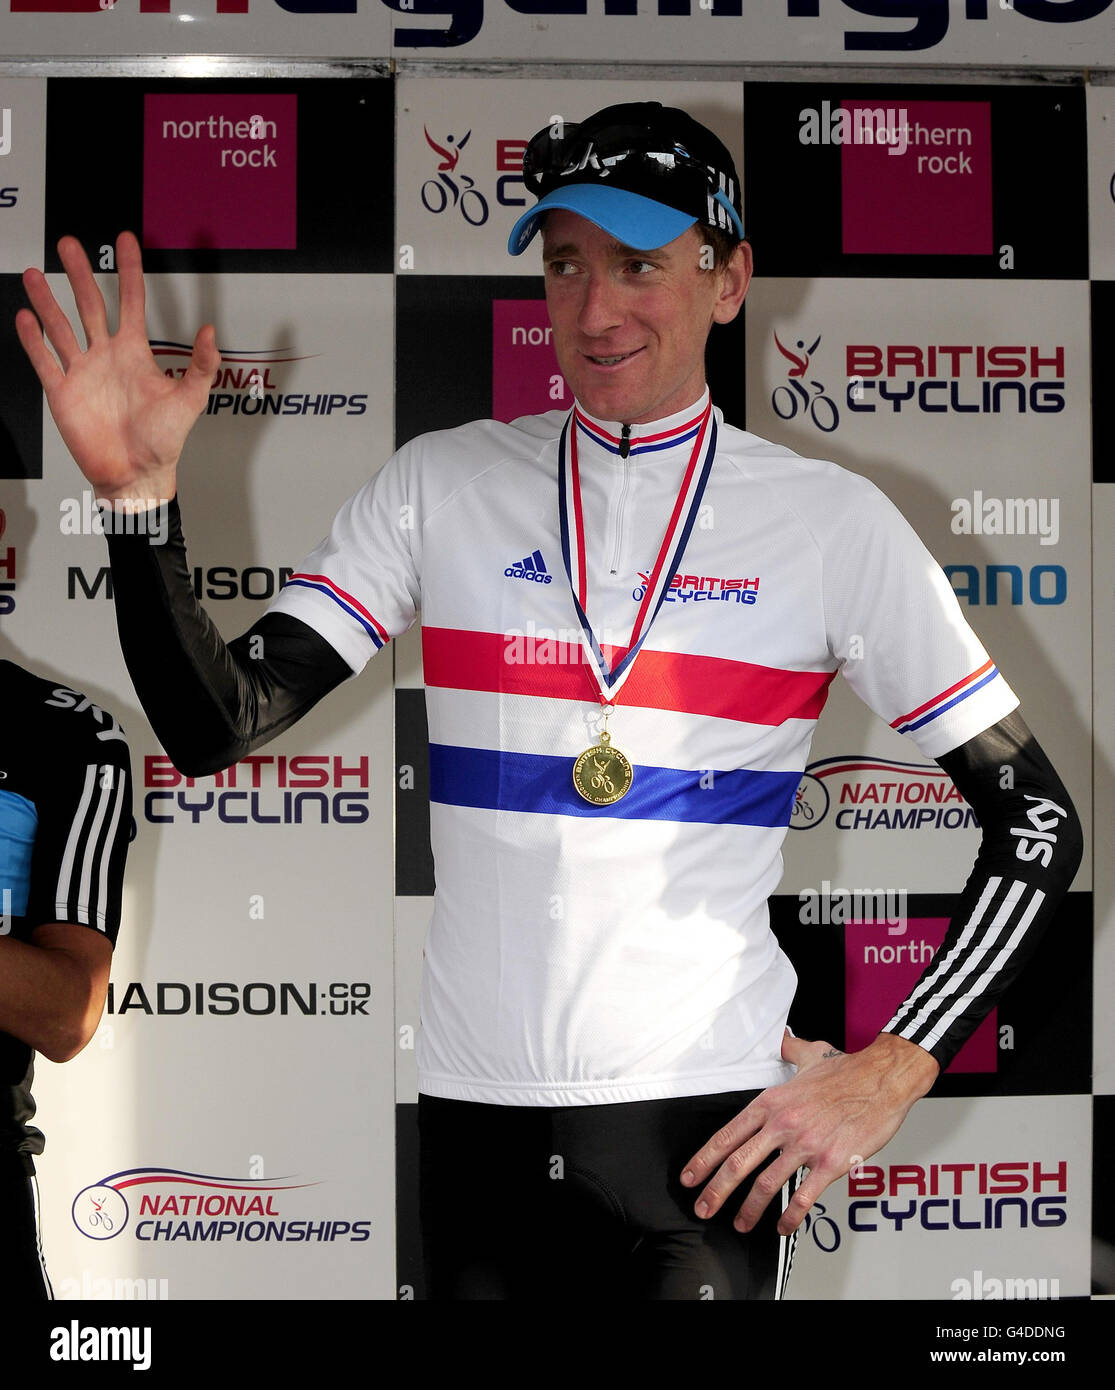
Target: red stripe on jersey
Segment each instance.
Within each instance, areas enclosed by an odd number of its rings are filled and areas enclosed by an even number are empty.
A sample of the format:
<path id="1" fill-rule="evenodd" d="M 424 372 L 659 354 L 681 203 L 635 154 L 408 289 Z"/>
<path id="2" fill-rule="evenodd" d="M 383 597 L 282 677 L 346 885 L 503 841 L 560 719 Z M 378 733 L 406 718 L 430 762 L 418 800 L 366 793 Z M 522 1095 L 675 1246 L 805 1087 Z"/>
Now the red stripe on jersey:
<path id="1" fill-rule="evenodd" d="M 994 663 L 989 659 L 985 664 L 910 712 L 899 717 L 891 723 L 891 727 L 895 727 L 918 716 L 929 709 L 934 705 L 952 695 L 966 685 L 974 681 L 989 671 Z"/>
<path id="2" fill-rule="evenodd" d="M 791 718 L 817 719 L 823 709 L 834 672 L 782 670 L 723 658 L 655 651 L 644 646 L 617 704 L 776 726 Z M 424 679 L 427 686 L 600 703 L 600 695 L 581 645 L 559 641 L 425 626 L 422 631 Z M 606 646 L 601 649 L 612 667 L 626 653 L 626 649 Z"/>
<path id="3" fill-rule="evenodd" d="M 684 433 L 696 427 L 701 422 L 703 411 L 685 423 L 668 430 L 653 434 L 629 439 L 630 446 L 634 448 Z M 577 421 L 587 430 L 592 432 L 618 446 L 623 442 L 621 437 L 611 434 L 576 408 Z"/>
<path id="4" fill-rule="evenodd" d="M 350 605 L 372 624 L 385 643 L 391 640 L 386 630 L 372 614 L 350 594 L 342 589 L 326 575 L 318 574 L 308 574 L 299 572 L 292 575 L 291 579 L 303 580 L 320 585 L 327 590 L 340 601 Z"/>

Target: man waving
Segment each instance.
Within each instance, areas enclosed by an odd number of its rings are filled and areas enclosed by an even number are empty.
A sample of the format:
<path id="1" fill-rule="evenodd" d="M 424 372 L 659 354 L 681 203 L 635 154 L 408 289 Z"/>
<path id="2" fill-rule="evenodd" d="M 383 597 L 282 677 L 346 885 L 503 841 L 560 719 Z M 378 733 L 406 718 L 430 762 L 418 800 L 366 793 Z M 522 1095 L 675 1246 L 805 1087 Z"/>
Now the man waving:
<path id="1" fill-rule="evenodd" d="M 730 427 L 710 398 L 703 363 L 709 329 L 738 315 L 752 274 L 736 169 L 723 143 L 684 112 L 641 102 L 541 130 L 528 147 L 523 175 L 539 201 L 515 226 L 508 249 L 520 255 L 539 231 L 554 345 L 576 407 L 505 424 L 482 420 L 411 440 L 338 513 L 332 528 L 250 632 L 226 645 L 193 597 L 176 502 L 165 547 L 117 534 L 109 542 L 122 647 L 143 706 L 177 767 L 198 776 L 228 765 L 292 723 L 422 615 L 437 896 L 424 959 L 419 1067 L 423 1226 L 429 1293 L 436 1298 L 686 1299 L 779 1297 L 788 1274 L 793 1233 L 826 1186 L 886 1143 L 1024 963 L 1080 862 L 1080 829 L 1068 795 L 1016 711 L 1018 701 L 964 620 L 946 579 L 900 514 L 868 480 Z M 874 711 L 948 771 L 984 826 L 982 848 L 940 952 L 874 1043 L 854 1055 L 788 1035 L 785 1026 L 797 979 L 769 928 L 767 900 L 781 878 L 780 850 L 816 723 L 837 670 Z M 70 237 L 58 245 L 89 341 L 84 353 L 37 270 L 23 279 L 58 362 L 26 310 L 16 322 L 64 439 L 100 497 L 133 507 L 175 498 L 177 461 L 219 362 L 212 325 L 199 330 L 185 378 L 164 379 L 146 347 L 139 245 L 126 232 L 119 237 L 120 329 L 112 336 L 86 257 Z M 553 583 L 525 582 L 507 558 L 539 554 Z M 573 635 L 546 647 L 511 635 L 542 629 Z"/>

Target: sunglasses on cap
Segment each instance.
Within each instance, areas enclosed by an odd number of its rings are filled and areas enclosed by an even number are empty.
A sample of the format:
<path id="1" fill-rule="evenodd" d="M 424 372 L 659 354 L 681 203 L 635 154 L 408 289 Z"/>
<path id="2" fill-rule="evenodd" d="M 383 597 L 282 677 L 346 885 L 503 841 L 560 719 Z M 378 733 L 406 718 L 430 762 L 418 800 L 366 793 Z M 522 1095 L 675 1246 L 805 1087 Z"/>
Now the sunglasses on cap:
<path id="1" fill-rule="evenodd" d="M 680 141 L 668 141 L 648 126 L 621 124 L 601 128 L 577 123 L 556 123 L 539 131 L 528 143 L 523 163 L 524 181 L 540 198 L 572 182 L 598 182 L 626 188 L 698 216 L 710 196 L 724 208 L 739 238 L 744 236 L 742 221 L 731 200 L 736 191 L 732 177 L 694 156 Z"/>

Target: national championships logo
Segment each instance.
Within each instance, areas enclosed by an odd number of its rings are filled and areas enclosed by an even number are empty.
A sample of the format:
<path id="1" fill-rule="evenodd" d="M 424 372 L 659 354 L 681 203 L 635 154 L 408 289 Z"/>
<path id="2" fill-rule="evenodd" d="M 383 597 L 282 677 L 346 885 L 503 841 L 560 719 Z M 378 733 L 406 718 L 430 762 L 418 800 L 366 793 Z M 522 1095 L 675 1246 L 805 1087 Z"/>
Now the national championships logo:
<path id="1" fill-rule="evenodd" d="M 789 828 L 808 831 L 823 822 L 835 804 L 835 823 L 838 830 L 880 830 L 957 829 L 977 827 L 979 823 L 949 777 L 940 767 L 860 755 L 839 755 L 808 764 L 795 795 Z"/>
<path id="2" fill-rule="evenodd" d="M 79 1232 L 93 1240 L 114 1239 L 132 1225 L 137 1241 L 257 1242 L 364 1241 L 370 1237 L 370 1220 L 288 1219 L 284 1212 L 286 1194 L 319 1186 L 317 1182 L 296 1182 L 287 1177 L 273 1180 L 237 1178 L 152 1167 L 126 1170 L 106 1176 L 78 1193 L 72 1205 L 72 1219 Z M 133 1223 L 133 1205 L 138 1201 Z"/>

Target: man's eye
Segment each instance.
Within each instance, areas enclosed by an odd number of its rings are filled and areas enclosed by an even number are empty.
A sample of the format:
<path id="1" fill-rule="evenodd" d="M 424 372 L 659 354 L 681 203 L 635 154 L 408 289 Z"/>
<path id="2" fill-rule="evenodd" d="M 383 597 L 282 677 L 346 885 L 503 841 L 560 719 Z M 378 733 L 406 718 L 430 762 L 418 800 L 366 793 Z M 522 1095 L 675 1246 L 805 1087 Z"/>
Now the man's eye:
<path id="1" fill-rule="evenodd" d="M 565 276 L 574 272 L 575 268 L 572 262 L 561 260 L 553 260 L 548 263 L 548 268 L 554 275 L 561 276 Z"/>
<path id="2" fill-rule="evenodd" d="M 636 260 L 628 262 L 628 268 L 638 274 L 645 274 L 654 270 L 658 267 L 653 263 L 645 260 Z"/>

